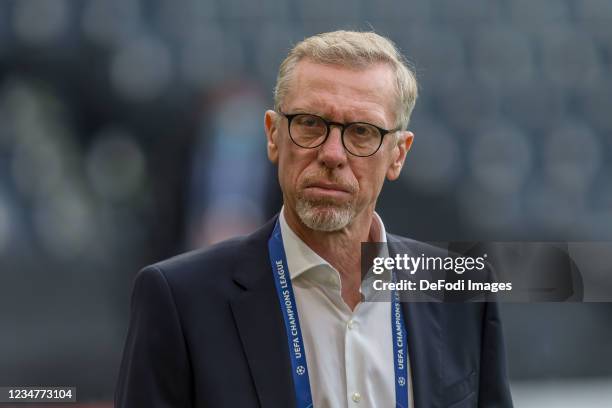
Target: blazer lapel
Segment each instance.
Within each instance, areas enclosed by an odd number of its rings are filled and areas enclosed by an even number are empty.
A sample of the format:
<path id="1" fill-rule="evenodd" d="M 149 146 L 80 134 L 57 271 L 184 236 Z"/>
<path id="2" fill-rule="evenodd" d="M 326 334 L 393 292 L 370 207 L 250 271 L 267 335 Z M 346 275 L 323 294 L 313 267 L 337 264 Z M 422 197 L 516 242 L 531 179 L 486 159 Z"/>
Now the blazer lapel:
<path id="1" fill-rule="evenodd" d="M 440 396 L 442 353 L 440 318 L 440 304 L 425 302 L 402 303 L 407 333 L 410 364 L 413 389 L 414 405 L 418 407 L 434 407 L 439 406 Z"/>
<path id="2" fill-rule="evenodd" d="M 430 302 L 403 302 L 402 304 L 407 334 L 414 403 L 415 407 L 440 407 L 441 399 L 440 391 L 442 382 L 442 332 L 441 327 L 442 321 L 441 309 L 444 305 L 440 303 Z M 394 257 L 400 251 L 411 251 L 409 242 L 398 241 L 396 237 L 388 235 L 389 256 Z"/>
<path id="3" fill-rule="evenodd" d="M 247 254 L 235 254 L 244 258 L 235 274 L 234 281 L 245 290 L 231 302 L 231 306 L 243 347 L 251 372 L 260 403 L 263 408 L 286 408 L 295 406 L 295 397 L 286 334 L 273 279 L 268 253 L 267 242 L 276 221 L 276 217 L 250 237 Z"/>

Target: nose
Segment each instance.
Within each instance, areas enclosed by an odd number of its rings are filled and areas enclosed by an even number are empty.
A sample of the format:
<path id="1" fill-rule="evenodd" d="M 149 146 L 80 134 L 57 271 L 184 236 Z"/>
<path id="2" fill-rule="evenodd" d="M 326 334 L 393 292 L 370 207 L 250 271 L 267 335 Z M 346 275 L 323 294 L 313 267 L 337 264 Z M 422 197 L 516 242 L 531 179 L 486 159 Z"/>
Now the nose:
<path id="1" fill-rule="evenodd" d="M 326 167 L 331 168 L 341 168 L 346 164 L 347 158 L 347 154 L 342 143 L 341 136 L 341 130 L 339 127 L 331 125 L 330 132 L 326 141 L 320 148 L 318 155 L 318 161 Z"/>

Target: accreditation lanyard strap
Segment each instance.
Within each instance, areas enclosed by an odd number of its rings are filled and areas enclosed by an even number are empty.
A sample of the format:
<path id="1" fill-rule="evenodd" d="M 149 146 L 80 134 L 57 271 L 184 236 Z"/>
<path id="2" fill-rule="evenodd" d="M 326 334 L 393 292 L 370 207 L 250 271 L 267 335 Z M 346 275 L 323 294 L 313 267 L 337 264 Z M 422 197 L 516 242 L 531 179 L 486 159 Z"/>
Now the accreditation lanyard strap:
<path id="1" fill-rule="evenodd" d="M 289 351 L 291 361 L 297 408 L 308 408 L 313 407 L 305 350 L 298 316 L 298 312 L 290 277 L 280 226 L 278 219 L 268 243 L 269 254 L 277 293 L 285 325 Z M 396 408 L 409 408 L 408 400 L 407 361 L 407 334 L 404 323 L 403 315 L 398 292 L 394 291 L 392 295 L 391 306 L 391 326 L 393 342 L 395 382 Z"/>

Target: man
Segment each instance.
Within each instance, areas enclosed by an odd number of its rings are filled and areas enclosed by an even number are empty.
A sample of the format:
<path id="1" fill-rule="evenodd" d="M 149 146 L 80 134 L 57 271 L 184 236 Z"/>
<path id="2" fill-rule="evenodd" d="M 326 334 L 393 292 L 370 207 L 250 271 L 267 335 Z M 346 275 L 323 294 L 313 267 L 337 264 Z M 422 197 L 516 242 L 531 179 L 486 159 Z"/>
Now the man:
<path id="1" fill-rule="evenodd" d="M 208 249 L 182 255 L 143 269 L 135 280 L 130 326 L 115 399 L 118 407 L 360 407 L 511 407 L 499 315 L 494 303 L 448 304 L 380 302 L 368 302 L 361 291 L 360 244 L 367 241 L 410 243 L 414 242 L 387 234 L 383 222 L 373 210 L 385 179 L 397 180 L 414 136 L 406 128 L 417 97 L 417 82 L 392 43 L 377 34 L 339 31 L 309 37 L 295 46 L 281 66 L 275 90 L 275 109 L 266 111 L 264 121 L 269 159 L 277 165 L 284 205 L 280 213 L 252 235 L 227 241 Z M 406 360 L 397 359 L 404 349 L 408 351 Z"/>

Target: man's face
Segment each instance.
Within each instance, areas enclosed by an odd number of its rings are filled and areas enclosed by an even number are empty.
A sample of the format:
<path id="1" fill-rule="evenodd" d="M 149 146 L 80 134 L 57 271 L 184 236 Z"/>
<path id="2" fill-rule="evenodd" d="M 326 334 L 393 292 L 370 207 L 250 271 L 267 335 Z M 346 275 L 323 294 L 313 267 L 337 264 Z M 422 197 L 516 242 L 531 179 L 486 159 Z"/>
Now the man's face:
<path id="1" fill-rule="evenodd" d="M 385 179 L 394 180 L 398 177 L 413 136 L 410 132 L 399 132 L 399 137 L 391 133 L 384 136 L 382 146 L 374 155 L 367 157 L 353 156 L 344 149 L 341 139 L 341 131 L 339 127 L 332 126 L 328 137 L 324 144 L 314 149 L 305 149 L 294 144 L 289 136 L 287 119 L 273 111 L 266 111 L 265 126 L 268 143 L 268 155 L 271 161 L 278 165 L 279 179 L 285 206 L 297 215 L 305 225 L 312 229 L 324 231 L 336 231 L 348 226 L 358 217 L 373 210 Z M 296 66 L 289 91 L 280 109 L 286 114 L 303 113 L 315 114 L 333 122 L 367 122 L 386 129 L 395 128 L 395 93 L 393 72 L 388 65 L 381 64 L 359 70 L 315 63 L 308 60 L 302 60 Z"/>

